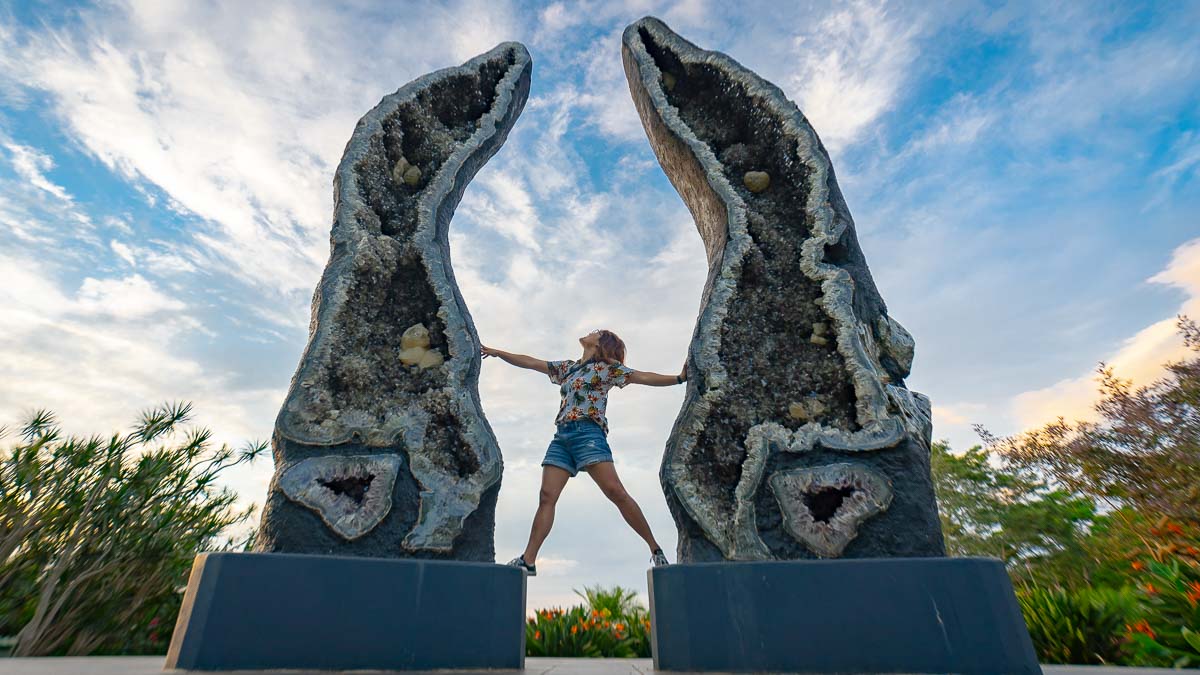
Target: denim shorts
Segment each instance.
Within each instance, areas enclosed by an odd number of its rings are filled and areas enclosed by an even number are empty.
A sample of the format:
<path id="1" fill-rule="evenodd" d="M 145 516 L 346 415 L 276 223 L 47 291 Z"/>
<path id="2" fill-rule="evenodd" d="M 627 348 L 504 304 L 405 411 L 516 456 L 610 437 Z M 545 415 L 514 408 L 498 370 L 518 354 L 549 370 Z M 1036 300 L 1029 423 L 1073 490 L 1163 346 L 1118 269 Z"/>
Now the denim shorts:
<path id="1" fill-rule="evenodd" d="M 601 462 L 613 462 L 613 456 L 602 427 L 590 420 L 578 420 L 559 424 L 542 462 L 542 466 L 555 466 L 568 471 L 572 477 L 589 465 Z"/>

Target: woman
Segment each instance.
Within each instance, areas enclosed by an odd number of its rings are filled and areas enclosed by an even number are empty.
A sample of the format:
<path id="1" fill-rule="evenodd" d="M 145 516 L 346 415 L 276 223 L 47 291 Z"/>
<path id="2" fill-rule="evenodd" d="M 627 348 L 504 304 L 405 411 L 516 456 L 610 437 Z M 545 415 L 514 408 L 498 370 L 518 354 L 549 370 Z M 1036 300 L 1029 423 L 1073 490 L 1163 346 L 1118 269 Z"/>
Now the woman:
<path id="1" fill-rule="evenodd" d="M 605 413 L 608 392 L 613 386 L 622 387 L 630 383 L 658 386 L 680 384 L 686 381 L 686 365 L 678 376 L 633 370 L 624 365 L 625 345 L 617 335 L 608 330 L 595 330 L 578 339 L 584 351 L 579 360 L 548 361 L 486 347 L 480 349 L 483 356 L 496 356 L 513 365 L 545 373 L 555 383 L 560 385 L 562 400 L 555 422 L 557 429 L 542 462 L 543 469 L 538 508 L 534 517 L 528 542 L 523 554 L 508 564 L 524 569 L 531 577 L 536 575 L 536 556 L 553 523 L 556 503 L 567 481 L 581 470 L 586 470 L 603 492 L 618 508 L 626 521 L 650 548 L 653 565 L 660 566 L 668 562 L 638 504 L 626 491 L 615 470 L 612 454 L 606 439 L 608 428 Z"/>

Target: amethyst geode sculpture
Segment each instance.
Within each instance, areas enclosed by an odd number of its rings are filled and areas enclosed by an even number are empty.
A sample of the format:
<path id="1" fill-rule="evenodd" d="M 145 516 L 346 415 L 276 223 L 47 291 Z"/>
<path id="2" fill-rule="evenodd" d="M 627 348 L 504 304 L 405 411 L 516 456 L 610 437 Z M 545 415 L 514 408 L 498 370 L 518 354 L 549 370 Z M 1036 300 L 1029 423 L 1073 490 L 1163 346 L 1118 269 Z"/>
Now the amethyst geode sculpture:
<path id="1" fill-rule="evenodd" d="M 277 420 L 272 441 L 276 469 L 255 543 L 259 551 L 494 561 L 494 516 L 502 469 L 501 453 L 479 403 L 480 344 L 470 315 L 453 277 L 447 235 L 450 220 L 468 182 L 504 142 L 524 106 L 530 87 L 531 59 L 523 45 L 509 41 L 461 65 L 424 75 L 386 97 L 358 122 L 334 177 L 335 206 L 330 258 L 314 294 L 309 340 Z"/>
<path id="2" fill-rule="evenodd" d="M 689 379 L 685 401 L 666 446 L 660 477 L 679 535 L 679 559 L 684 562 L 852 557 L 941 556 L 945 553 L 929 466 L 931 415 L 929 399 L 905 387 L 914 354 L 914 340 L 888 313 L 871 277 L 826 151 L 801 111 L 775 86 L 720 52 L 703 50 L 674 33 L 662 22 L 649 16 L 625 28 L 621 53 L 633 100 L 658 161 L 692 213 L 706 249 L 709 269 L 688 357 Z"/>

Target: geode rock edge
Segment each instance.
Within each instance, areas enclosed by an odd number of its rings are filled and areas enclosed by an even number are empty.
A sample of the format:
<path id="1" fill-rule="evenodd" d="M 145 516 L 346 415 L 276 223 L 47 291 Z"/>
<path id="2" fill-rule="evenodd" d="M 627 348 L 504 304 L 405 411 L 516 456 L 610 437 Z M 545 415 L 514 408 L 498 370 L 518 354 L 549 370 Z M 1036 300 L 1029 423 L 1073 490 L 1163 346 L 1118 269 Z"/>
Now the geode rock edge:
<path id="1" fill-rule="evenodd" d="M 479 339 L 451 269 L 447 233 L 452 215 L 470 179 L 503 144 L 528 98 L 532 61 L 522 44 L 507 41 L 459 66 L 427 73 L 387 96 L 358 122 L 335 174 L 331 256 L 313 296 L 309 340 L 276 421 L 272 447 L 276 467 L 255 545 L 261 551 L 494 560 L 494 507 L 503 469 L 499 447 L 481 408 L 478 395 Z M 371 490 L 388 488 L 391 507 L 369 532 L 337 531 L 307 506 L 287 497 L 280 476 L 303 460 L 318 459 L 332 467 L 347 463 L 349 457 L 374 454 L 393 456 L 398 474 L 392 486 L 363 475 Z M 423 339 L 417 348 L 401 349 L 413 334 Z"/>
<path id="2" fill-rule="evenodd" d="M 775 535 L 786 530 L 780 510 L 763 499 L 759 486 L 771 472 L 840 462 L 850 452 L 858 463 L 881 471 L 897 488 L 891 511 L 863 525 L 860 536 L 841 553 L 848 556 L 945 555 L 927 463 L 931 429 L 929 400 L 903 386 L 912 363 L 913 339 L 887 312 L 868 270 L 827 155 L 811 125 L 779 89 L 720 52 L 702 50 L 674 33 L 660 20 L 648 16 L 626 27 L 622 42 L 623 62 L 634 102 L 658 161 L 694 216 L 708 255 L 709 272 L 689 353 L 689 389 L 665 450 L 660 478 L 679 531 L 680 561 L 804 558 L 823 554 Z M 743 310 L 755 288 L 771 288 L 771 276 L 780 278 L 766 298 L 786 314 L 794 292 L 808 289 L 823 318 L 795 314 L 790 325 L 754 326 Z M 804 358 L 819 359 L 833 376 L 792 387 L 790 381 L 810 377 L 811 361 L 784 358 L 790 349 Z M 783 395 L 790 395 L 797 411 L 804 396 L 818 397 L 813 418 L 788 419 Z M 764 347 L 758 352 L 724 354 L 739 349 L 728 337 L 741 329 Z M 784 370 L 781 391 L 763 391 L 769 373 L 760 362 L 771 362 Z M 817 322 L 832 323 L 833 344 L 820 335 Z M 775 174 L 763 181 L 757 163 L 771 163 Z M 812 346 L 787 343 L 807 337 L 797 329 L 812 330 Z"/>

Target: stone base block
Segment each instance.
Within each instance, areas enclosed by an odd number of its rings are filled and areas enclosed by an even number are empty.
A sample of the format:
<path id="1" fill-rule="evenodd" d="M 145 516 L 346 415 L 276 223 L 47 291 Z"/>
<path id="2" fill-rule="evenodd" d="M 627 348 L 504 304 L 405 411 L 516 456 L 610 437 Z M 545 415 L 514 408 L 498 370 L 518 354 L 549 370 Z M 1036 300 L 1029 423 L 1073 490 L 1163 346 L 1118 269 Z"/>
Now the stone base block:
<path id="1" fill-rule="evenodd" d="M 999 560 L 979 558 L 883 558 L 877 559 L 679 564 L 648 571 L 655 670 L 672 671 L 756 671 L 818 673 L 892 673 L 1035 674 L 1041 671 L 1007 574 Z"/>
<path id="2" fill-rule="evenodd" d="M 166 662 L 166 669 L 205 670 L 263 670 L 274 669 L 347 670 L 520 669 L 524 664 L 525 575 L 518 569 L 495 564 L 411 559 L 389 559 L 265 553 L 207 553 L 196 557 Z"/>

